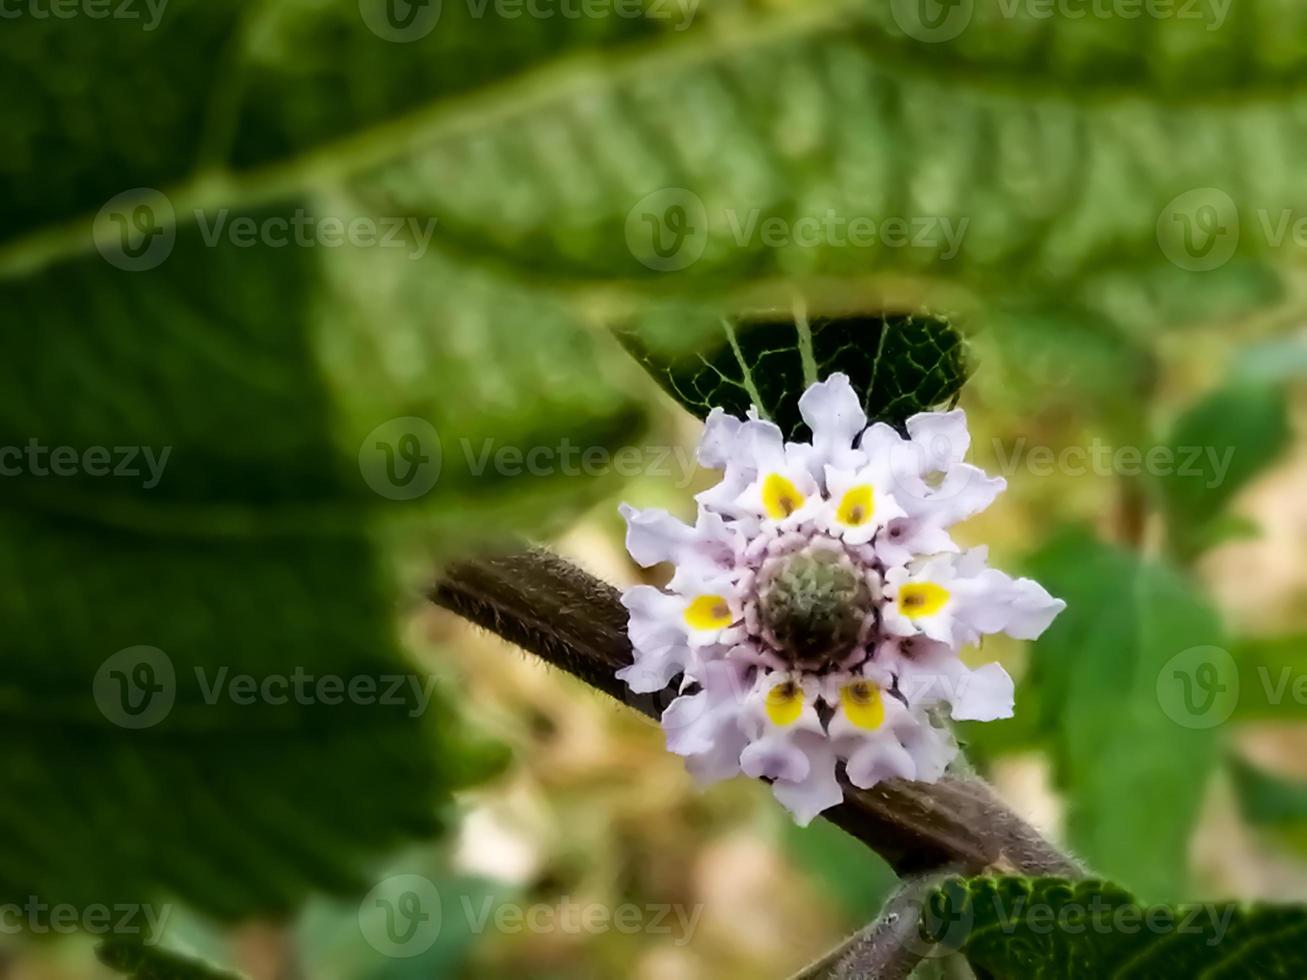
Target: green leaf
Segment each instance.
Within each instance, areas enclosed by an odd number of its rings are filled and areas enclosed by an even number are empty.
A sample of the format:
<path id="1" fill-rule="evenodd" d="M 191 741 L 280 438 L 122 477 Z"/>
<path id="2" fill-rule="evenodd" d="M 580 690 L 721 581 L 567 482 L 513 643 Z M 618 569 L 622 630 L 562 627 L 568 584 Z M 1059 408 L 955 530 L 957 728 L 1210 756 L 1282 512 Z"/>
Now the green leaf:
<path id="1" fill-rule="evenodd" d="M 1239 755 L 1232 754 L 1227 764 L 1232 786 L 1243 818 L 1250 825 L 1268 835 L 1282 846 L 1299 854 L 1307 853 L 1307 782 L 1280 775 L 1258 767 Z"/>
<path id="2" fill-rule="evenodd" d="M 0 596 L 0 724 L 8 759 L 0 780 L 0 902 L 34 895 L 50 905 L 185 902 L 220 920 L 290 912 L 314 891 L 359 892 L 376 860 L 415 837 L 437 834 L 452 790 L 494 768 L 461 731 L 457 714 L 399 649 L 396 613 L 417 600 L 417 581 L 396 581 L 397 558 L 415 558 L 423 580 L 449 554 L 508 531 L 550 532 L 613 486 L 615 468 L 592 462 L 640 436 L 647 416 L 631 388 L 641 377 L 617 344 L 556 293 L 429 248 L 436 226 L 400 212 L 375 212 L 346 187 L 347 176 L 374 164 L 377 133 L 431 103 L 608 36 L 639 36 L 662 26 L 621 17 L 577 31 L 525 17 L 500 57 L 457 64 L 447 55 L 483 33 L 467 9 L 452 10 L 425 49 L 391 43 L 370 30 L 357 2 L 176 1 L 151 31 L 126 18 L 19 18 L 0 37 L 0 80 L 31 95 L 7 122 L 0 159 L 0 359 L 13 370 L 0 395 L 0 563 L 10 584 Z M 339 694 L 284 695 L 295 677 L 374 686 L 367 703 L 339 703 Z M 239 703 L 222 678 L 256 687 L 252 703 Z"/>
<path id="3" fill-rule="evenodd" d="M 1254 381 L 1235 381 L 1206 395 L 1182 414 L 1166 440 L 1176 465 L 1159 479 L 1171 546 L 1181 561 L 1191 560 L 1206 548 L 1222 540 L 1224 509 L 1236 494 L 1279 458 L 1290 442 L 1287 394 L 1283 385 Z"/>
<path id="4" fill-rule="evenodd" d="M 1231 654 L 1238 668 L 1239 682 L 1239 698 L 1235 716 L 1240 720 L 1261 721 L 1300 722 L 1307 718 L 1307 633 L 1245 637 L 1240 637 L 1231 643 Z"/>
<path id="5" fill-rule="evenodd" d="M 1177 571 L 1097 541 L 1083 531 L 1061 533 L 1030 560 L 1030 573 L 1069 606 L 1032 649 L 1028 685 L 1036 689 L 1041 729 L 1051 748 L 1057 781 L 1066 795 L 1068 840 L 1093 868 L 1124 882 L 1151 900 L 1170 900 L 1185 894 L 1188 838 L 1219 753 L 1220 725 L 1229 718 L 1239 694 L 1234 664 L 1225 650 L 1221 624 L 1206 599 Z"/>
<path id="6" fill-rule="evenodd" d="M 716 406 L 742 419 L 753 405 L 780 426 L 787 439 L 803 438 L 808 431 L 799 414 L 798 401 L 808 385 L 840 371 L 848 376 L 869 418 L 901 423 L 914 413 L 944 405 L 955 399 L 967 376 L 966 349 L 961 335 L 946 319 L 917 315 L 882 316 L 842 315 L 811 318 L 762 316 L 721 321 L 717 336 L 707 340 L 700 349 L 670 357 L 658 351 L 639 331 L 628 329 L 618 333 L 629 351 L 677 402 L 702 419 Z"/>
<path id="7" fill-rule="evenodd" d="M 1127 890 L 1108 881 L 1006 876 L 949 879 L 931 895 L 923 918 L 924 934 L 960 947 L 974 967 L 999 980 L 1107 980 L 1134 980 L 1170 978 L 1201 980 L 1301 976 L 1307 969 L 1307 953 L 1300 939 L 1307 933 L 1307 908 L 1289 905 L 1224 903 L 1157 905 L 1143 903 Z"/>
<path id="8" fill-rule="evenodd" d="M 243 980 L 236 974 L 218 969 L 198 960 L 156 946 L 115 938 L 102 941 L 96 948 L 97 958 L 107 967 L 134 980 Z"/>

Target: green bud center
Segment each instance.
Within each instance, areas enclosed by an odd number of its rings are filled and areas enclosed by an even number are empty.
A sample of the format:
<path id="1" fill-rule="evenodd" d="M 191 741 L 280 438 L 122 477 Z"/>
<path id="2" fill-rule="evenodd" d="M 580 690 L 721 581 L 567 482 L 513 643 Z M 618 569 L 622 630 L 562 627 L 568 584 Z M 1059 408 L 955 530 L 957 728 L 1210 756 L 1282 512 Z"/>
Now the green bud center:
<path id="1" fill-rule="evenodd" d="M 823 551 L 797 554 L 787 559 L 769 581 L 761 597 L 760 611 L 771 637 L 795 664 L 815 665 L 840 659 L 855 647 L 862 623 L 870 607 L 870 594 L 865 582 L 841 555 Z"/>

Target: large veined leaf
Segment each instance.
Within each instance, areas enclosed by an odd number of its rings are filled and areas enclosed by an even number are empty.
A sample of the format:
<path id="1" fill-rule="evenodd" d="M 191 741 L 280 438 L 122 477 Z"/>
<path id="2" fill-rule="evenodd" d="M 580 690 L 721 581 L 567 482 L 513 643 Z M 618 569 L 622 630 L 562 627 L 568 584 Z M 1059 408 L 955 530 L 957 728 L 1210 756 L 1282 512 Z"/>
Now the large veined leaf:
<path id="1" fill-rule="evenodd" d="M 847 315 L 816 317 L 757 317 L 721 320 L 719 334 L 703 348 L 668 358 L 649 345 L 643 334 L 634 331 L 618 333 L 630 351 L 676 401 L 702 419 L 716 406 L 742 419 L 753 405 L 780 426 L 787 439 L 802 438 L 807 429 L 799 413 L 798 400 L 809 385 L 840 371 L 848 376 L 869 418 L 901 423 L 913 414 L 947 404 L 957 396 L 967 376 L 966 351 L 962 336 L 946 319 L 916 315 Z"/>
<path id="2" fill-rule="evenodd" d="M 923 918 L 923 934 L 961 948 L 975 969 L 996 980 L 1143 980 L 1147 978 L 1200 978 L 1204 980 L 1301 976 L 1307 968 L 1307 954 L 1300 939 L 1307 931 L 1307 912 L 1298 906 L 1220 902 L 1186 905 L 1154 905 L 1142 902 L 1127 890 L 1107 881 L 1005 876 L 948 880 L 930 896 Z"/>
<path id="3" fill-rule="evenodd" d="M 320 159 L 313 178 L 226 180 L 213 198 L 185 189 L 193 173 L 349 138 L 402 112 L 424 57 L 376 36 L 353 4 L 169 3 L 154 30 L 121 18 L 21 18 L 0 34 L 0 79 L 33 97 L 14 107 L 0 140 L 0 359 L 8 368 L 0 400 L 5 637 L 0 643 L 0 719 L 7 755 L 0 781 L 0 898 L 55 907 L 184 902 L 221 919 L 292 911 L 311 891 L 362 891 L 374 861 L 411 837 L 437 832 L 451 789 L 490 768 L 459 732 L 454 712 L 399 650 L 396 616 L 401 592 L 385 530 L 403 521 L 410 547 L 437 560 L 472 541 L 511 529 L 546 529 L 593 499 L 599 488 L 560 453 L 611 450 L 636 437 L 645 418 L 626 381 L 640 374 L 609 336 L 586 328 L 556 297 L 429 250 L 434 225 L 370 211 L 324 173 L 350 157 L 340 145 Z M 353 38 L 356 103 L 336 99 L 330 118 L 308 118 L 321 96 L 309 66 L 322 50 L 292 45 L 295 25 Z M 552 54 L 556 39 L 542 35 L 500 71 Z M 220 52 L 217 74 L 196 51 Z M 284 91 L 253 91 L 278 79 Z"/>
<path id="4" fill-rule="evenodd" d="M 1226 649 L 1219 620 L 1203 596 L 1179 572 L 1106 545 L 1081 532 L 1068 532 L 1050 542 L 1031 560 L 1031 574 L 1069 606 L 1033 647 L 1029 679 L 1053 755 L 1056 776 L 1068 799 L 1067 829 L 1071 845 L 1094 869 L 1123 882 L 1150 900 L 1174 900 L 1186 894 L 1187 842 L 1207 784 L 1219 757 L 1219 736 L 1238 699 L 1238 673 Z"/>

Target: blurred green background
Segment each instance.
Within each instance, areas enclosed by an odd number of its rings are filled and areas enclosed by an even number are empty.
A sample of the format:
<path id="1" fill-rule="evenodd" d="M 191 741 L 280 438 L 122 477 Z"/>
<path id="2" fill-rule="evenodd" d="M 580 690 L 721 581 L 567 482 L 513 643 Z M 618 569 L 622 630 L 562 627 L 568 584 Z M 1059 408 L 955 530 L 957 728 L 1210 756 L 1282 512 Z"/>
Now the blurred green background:
<path id="1" fill-rule="evenodd" d="M 690 466 L 699 426 L 643 373 L 610 331 L 619 327 L 668 357 L 697 357 L 722 345 L 721 320 L 748 313 L 926 312 L 950 317 L 969 338 L 975 374 L 960 400 L 971 418 L 974 462 L 1009 479 L 1009 492 L 961 535 L 1069 600 L 1069 611 L 1039 644 L 987 643 L 1018 680 L 1017 718 L 963 731 L 971 760 L 1021 815 L 1147 900 L 1254 897 L 1307 902 L 1307 539 L 1304 289 L 1307 7 L 1274 0 L 1135 8 L 1117 4 L 710 2 L 691 4 L 358 0 L 23 0 L 0 10 L 0 380 L 0 740 L 0 979 L 99 977 L 86 910 L 121 905 L 162 914 L 162 945 L 257 980 L 276 978 L 586 977 L 715 978 L 786 976 L 875 914 L 894 877 L 874 855 L 827 824 L 794 829 L 763 787 L 739 780 L 699 793 L 654 725 L 422 600 L 443 562 L 519 532 L 540 538 L 615 585 L 651 580 L 624 555 L 618 501 L 691 515 L 691 494 L 712 478 Z M 399 701 L 212 697 L 215 677 L 285 678 L 416 678 Z M 382 919 L 427 894 L 405 943 Z"/>

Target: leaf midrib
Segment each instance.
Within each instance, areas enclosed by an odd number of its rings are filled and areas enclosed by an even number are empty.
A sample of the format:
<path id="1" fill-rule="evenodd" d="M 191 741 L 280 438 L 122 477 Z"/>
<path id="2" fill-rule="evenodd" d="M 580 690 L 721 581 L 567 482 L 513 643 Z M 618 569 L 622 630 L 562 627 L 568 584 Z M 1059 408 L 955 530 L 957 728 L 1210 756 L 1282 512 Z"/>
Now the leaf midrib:
<path id="1" fill-rule="evenodd" d="M 159 189 L 172 202 L 176 214 L 188 216 L 222 207 L 248 208 L 338 183 L 343 177 L 394 158 L 420 143 L 432 143 L 487 128 L 577 95 L 637 78 L 722 57 L 726 53 L 787 41 L 828 30 L 855 32 L 880 67 L 938 82 L 1029 96 L 1031 76 L 1005 66 L 978 68 L 933 57 L 905 58 L 901 44 L 847 19 L 857 17 L 858 5 L 851 0 L 793 8 L 742 23 L 731 19 L 697 30 L 609 48 L 566 55 L 475 91 L 437 99 L 421 108 L 282 160 L 240 172 L 222 166 L 202 167 L 180 182 Z M 93 250 L 93 213 L 86 214 L 0 242 L 0 280 L 28 275 L 57 261 Z M 1204 92 L 1190 98 L 1154 95 L 1153 100 L 1167 105 L 1220 104 L 1236 105 L 1251 98 L 1293 98 L 1297 93 L 1280 85 L 1226 92 Z M 1140 99 L 1140 88 L 1093 86 L 1077 90 L 1061 79 L 1044 79 L 1040 97 L 1074 97 L 1082 103 L 1089 92 L 1095 101 Z M 233 125 L 227 100 L 215 94 L 215 103 L 208 106 L 210 120 Z M 225 141 L 219 132 L 200 149 L 201 162 Z"/>

